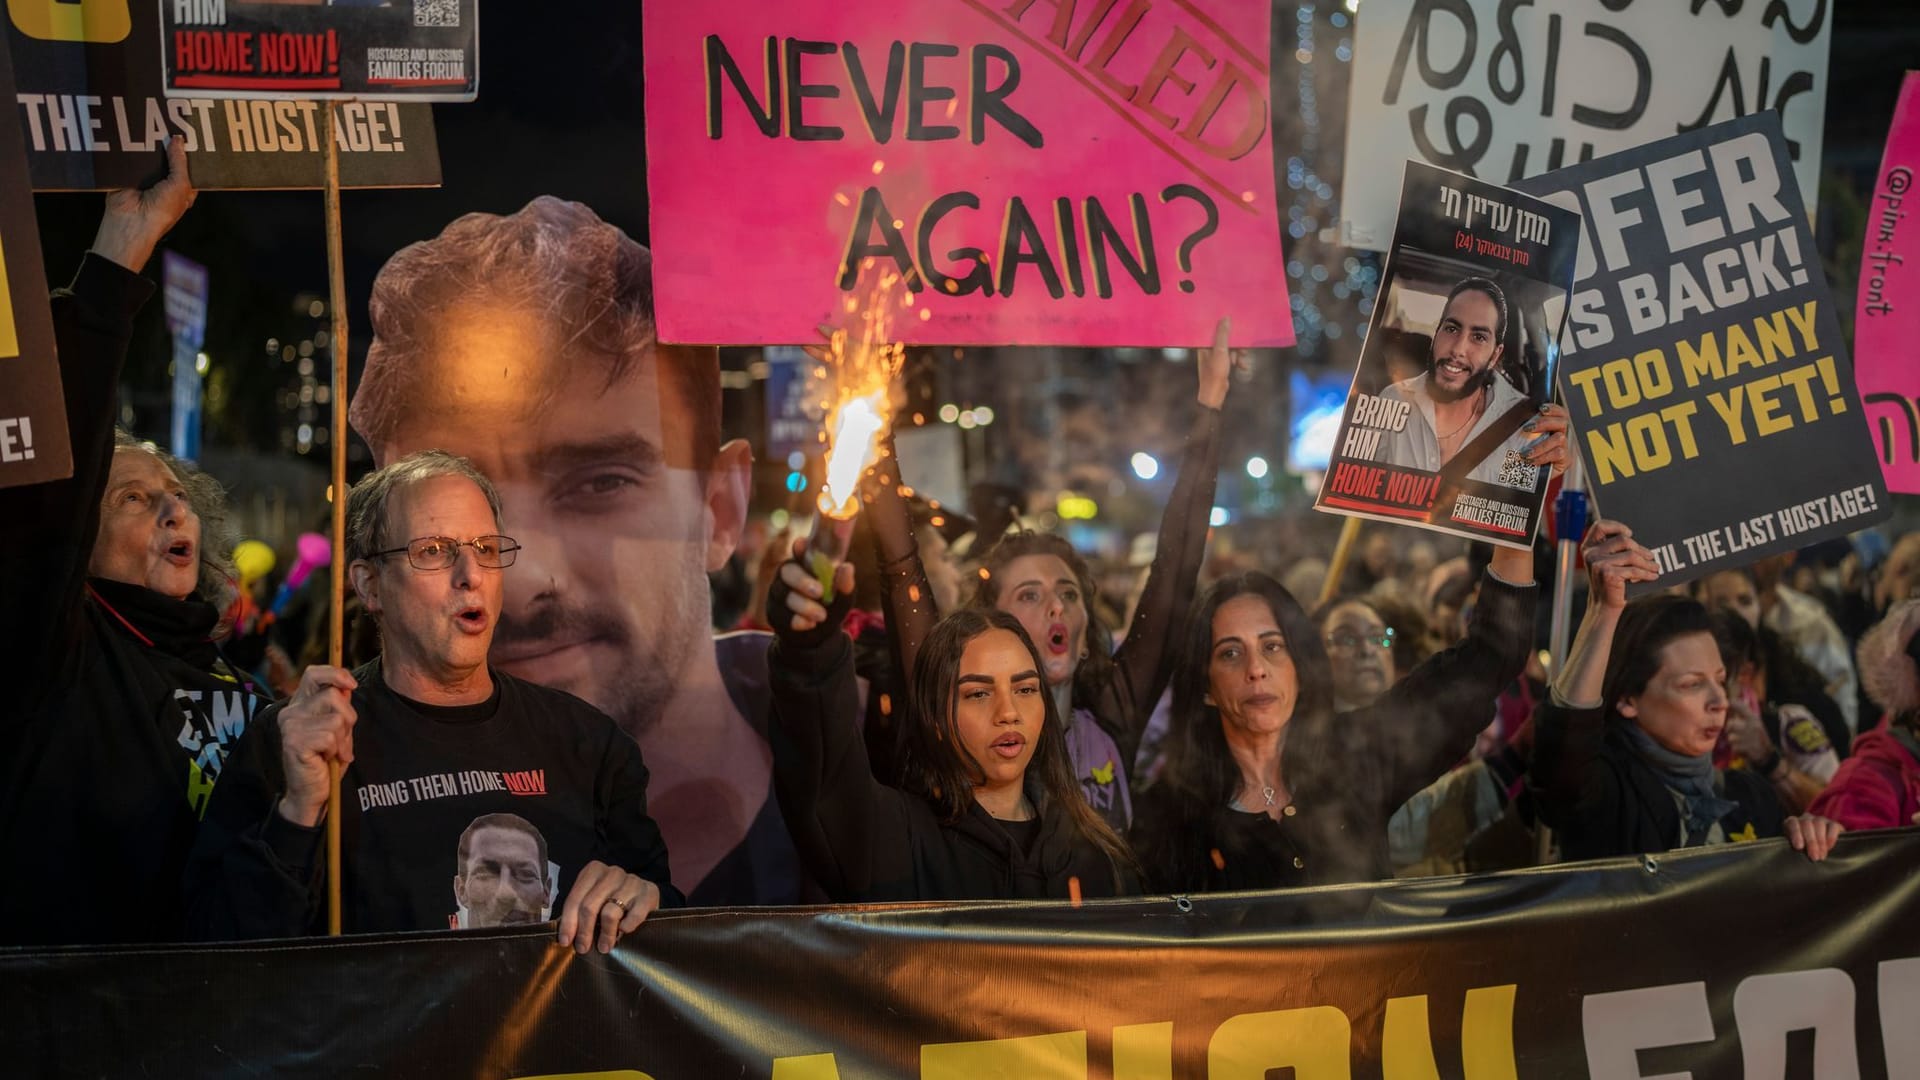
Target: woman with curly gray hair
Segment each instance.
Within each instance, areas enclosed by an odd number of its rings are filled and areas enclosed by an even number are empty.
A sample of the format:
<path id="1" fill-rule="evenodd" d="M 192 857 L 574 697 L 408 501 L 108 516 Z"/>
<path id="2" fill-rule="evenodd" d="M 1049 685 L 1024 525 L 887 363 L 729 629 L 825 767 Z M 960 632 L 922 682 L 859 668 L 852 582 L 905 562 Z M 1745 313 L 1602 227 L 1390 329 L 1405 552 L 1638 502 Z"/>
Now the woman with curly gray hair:
<path id="1" fill-rule="evenodd" d="M 1858 651 L 1858 670 L 1866 696 L 1886 710 L 1886 719 L 1877 729 L 1861 733 L 1853 742 L 1852 753 L 1809 809 L 1853 829 L 1886 828 L 1920 824 L 1920 598 L 1898 601 L 1883 619 L 1862 638 Z"/>
<path id="2" fill-rule="evenodd" d="M 73 466 L 72 478 L 0 489 L 0 677 L 11 692 L 0 769 L 0 865 L 38 869 L 34 884 L 0 891 L 0 945 L 169 941 L 184 934 L 182 880 L 194 834 L 225 757 L 263 701 L 221 657 L 213 639 L 231 582 L 222 500 L 212 479 L 112 427 L 134 314 L 154 289 L 139 273 L 157 244 L 194 199 L 181 142 L 169 146 L 169 175 L 151 188 L 110 194 L 99 231 L 70 287 L 54 292 L 51 303 Z"/>

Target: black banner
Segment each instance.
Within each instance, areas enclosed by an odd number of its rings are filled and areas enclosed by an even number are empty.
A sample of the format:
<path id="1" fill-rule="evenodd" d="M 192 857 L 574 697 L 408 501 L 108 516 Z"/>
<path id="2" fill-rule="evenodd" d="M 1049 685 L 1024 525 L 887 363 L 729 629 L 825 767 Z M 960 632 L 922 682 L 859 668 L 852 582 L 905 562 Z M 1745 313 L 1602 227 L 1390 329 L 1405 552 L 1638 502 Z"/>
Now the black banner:
<path id="1" fill-rule="evenodd" d="M 579 957 L 554 945 L 550 927 L 195 947 L 0 952 L 0 1060 L 18 1076 L 420 1077 L 849 1080 L 856 1077 L 1247 1080 L 1382 1077 L 1386 1080 L 1692 1077 L 1698 1080 L 1920 1077 L 1920 834 L 1908 831 L 1844 836 L 1828 861 L 1813 865 L 1778 841 L 1514 873 L 1263 894 L 1064 905 L 1028 903 L 686 912 L 657 915 L 611 954 Z"/>
<path id="2" fill-rule="evenodd" d="M 1892 514 L 1831 297 L 1776 113 L 1771 111 L 1716 125 L 1521 182 L 1518 188 L 1583 212 L 1585 228 L 1560 377 L 1593 497 L 1602 513 L 1629 525 L 1662 566 L 1659 582 L 1629 586 L 1630 595 L 1648 592 L 1869 527 Z"/>
<path id="3" fill-rule="evenodd" d="M 47 288 L 33 200 L 16 116 L 0 114 L 0 487 L 62 479 L 73 473 L 60 370 L 55 352 Z M 11 96 L 13 83 L 9 58 L 0 51 L 0 102 Z"/>
<path id="4" fill-rule="evenodd" d="M 37 0 L 7 4 L 5 29 L 15 71 L 18 121 L 26 137 L 33 187 L 38 190 L 111 189 L 142 185 L 165 175 L 165 142 L 176 133 L 186 141 L 192 179 L 200 189 L 317 188 L 323 185 L 322 117 L 316 102 L 223 100 L 163 97 L 157 0 Z M 341 184 L 349 188 L 438 186 L 441 176 L 431 105 L 372 101 L 347 103 L 340 108 Z"/>

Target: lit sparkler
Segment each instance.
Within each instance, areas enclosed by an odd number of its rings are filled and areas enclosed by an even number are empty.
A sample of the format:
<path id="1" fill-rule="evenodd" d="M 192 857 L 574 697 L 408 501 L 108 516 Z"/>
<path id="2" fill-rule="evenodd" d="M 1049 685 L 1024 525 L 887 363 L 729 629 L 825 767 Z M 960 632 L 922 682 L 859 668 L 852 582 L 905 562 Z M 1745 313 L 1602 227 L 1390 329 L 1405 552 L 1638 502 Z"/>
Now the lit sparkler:
<path id="1" fill-rule="evenodd" d="M 808 564 L 823 588 L 823 601 L 833 601 L 833 573 L 845 557 L 853 522 L 861 507 L 858 492 L 860 480 L 877 459 L 891 419 L 891 385 L 903 362 L 904 347 L 888 340 L 892 312 L 889 297 L 902 280 L 896 272 L 883 273 L 864 308 L 849 298 L 850 310 L 858 312 L 859 340 L 854 342 L 845 329 L 833 332 L 815 376 L 825 383 L 826 476 L 817 504 L 818 513 L 808 539 Z"/>

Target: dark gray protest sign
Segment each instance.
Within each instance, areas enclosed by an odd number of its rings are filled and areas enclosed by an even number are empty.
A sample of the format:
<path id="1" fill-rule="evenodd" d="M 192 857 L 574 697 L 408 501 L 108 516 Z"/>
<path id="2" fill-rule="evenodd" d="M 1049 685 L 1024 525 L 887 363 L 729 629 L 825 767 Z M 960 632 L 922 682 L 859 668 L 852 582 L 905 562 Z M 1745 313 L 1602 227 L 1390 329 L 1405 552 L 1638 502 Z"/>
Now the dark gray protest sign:
<path id="1" fill-rule="evenodd" d="M 1584 233 L 1559 378 L 1599 510 L 1630 525 L 1662 565 L 1662 587 L 1869 527 L 1891 513 L 1829 290 L 1817 255 L 1777 115 L 1765 112 L 1519 182 L 1517 188 L 1583 213 Z"/>

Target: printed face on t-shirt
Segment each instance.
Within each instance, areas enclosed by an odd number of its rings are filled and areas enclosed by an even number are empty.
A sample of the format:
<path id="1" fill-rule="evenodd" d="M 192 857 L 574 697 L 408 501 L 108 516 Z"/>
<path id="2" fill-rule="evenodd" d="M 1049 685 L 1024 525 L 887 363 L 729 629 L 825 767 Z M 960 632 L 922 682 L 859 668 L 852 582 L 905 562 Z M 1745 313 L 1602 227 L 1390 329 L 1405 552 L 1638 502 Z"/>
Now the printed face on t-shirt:
<path id="1" fill-rule="evenodd" d="M 478 829 L 470 838 L 466 860 L 454 882 L 456 901 L 468 911 L 467 927 L 481 927 L 544 922 L 548 916 L 548 875 L 535 837 L 523 829 L 500 826 Z"/>

